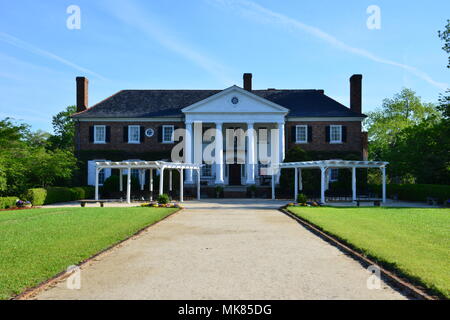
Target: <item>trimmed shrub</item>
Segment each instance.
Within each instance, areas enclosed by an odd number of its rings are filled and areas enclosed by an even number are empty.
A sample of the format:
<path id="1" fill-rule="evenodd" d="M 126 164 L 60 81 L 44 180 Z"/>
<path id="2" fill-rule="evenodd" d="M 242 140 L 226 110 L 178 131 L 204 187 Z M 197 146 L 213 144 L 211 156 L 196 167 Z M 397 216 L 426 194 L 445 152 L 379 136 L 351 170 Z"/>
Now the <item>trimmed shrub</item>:
<path id="1" fill-rule="evenodd" d="M 306 195 L 305 195 L 301 193 L 297 195 L 297 203 L 298 203 L 302 204 L 307 202 L 307 198 Z"/>
<path id="2" fill-rule="evenodd" d="M 419 184 L 389 184 L 386 186 L 387 190 L 387 196 L 391 198 L 395 196 L 400 200 L 411 201 L 426 201 L 428 197 L 432 197 L 438 199 L 438 201 L 443 202 L 450 199 L 450 185 Z M 381 185 L 370 185 L 370 190 L 381 194 Z"/>
<path id="3" fill-rule="evenodd" d="M 33 189 L 28 189 L 25 193 L 23 197 L 26 200 L 31 202 L 33 206 L 40 206 L 44 204 L 47 196 L 47 190 L 43 188 L 31 188 Z"/>
<path id="4" fill-rule="evenodd" d="M 157 201 L 160 204 L 165 204 L 169 203 L 170 200 L 169 195 L 165 194 L 162 194 L 158 196 Z"/>
<path id="5" fill-rule="evenodd" d="M 71 188 L 59 187 L 50 187 L 46 189 L 47 191 L 47 196 L 45 200 L 44 204 L 49 204 L 61 202 L 66 202 L 76 200 L 76 192 L 74 192 Z"/>
<path id="6" fill-rule="evenodd" d="M 81 187 L 78 187 L 83 189 L 85 193 L 84 196 L 84 198 L 79 198 L 82 199 L 93 199 L 95 195 L 95 187 L 91 186 L 85 186 Z"/>
<path id="7" fill-rule="evenodd" d="M 112 175 L 106 179 L 103 184 L 102 189 L 102 193 L 106 194 L 106 195 L 110 194 L 114 192 L 119 192 L 120 188 L 120 176 L 118 175 Z M 135 191 L 140 190 L 139 179 L 132 175 L 131 180 L 131 189 Z M 122 184 L 124 192 L 125 191 L 127 187 L 127 175 L 123 175 L 123 179 Z"/>
<path id="8" fill-rule="evenodd" d="M 0 209 L 6 209 L 16 207 L 16 201 L 19 199 L 16 197 L 0 197 Z"/>

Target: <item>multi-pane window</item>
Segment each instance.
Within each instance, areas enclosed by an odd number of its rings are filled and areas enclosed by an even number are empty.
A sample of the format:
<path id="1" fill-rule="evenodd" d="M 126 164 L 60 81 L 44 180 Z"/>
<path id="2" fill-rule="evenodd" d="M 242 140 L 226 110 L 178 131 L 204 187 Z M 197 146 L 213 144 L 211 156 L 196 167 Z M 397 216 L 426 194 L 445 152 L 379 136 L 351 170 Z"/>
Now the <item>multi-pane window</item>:
<path id="1" fill-rule="evenodd" d="M 342 126 L 340 125 L 331 125 L 330 128 L 330 142 L 333 143 L 341 143 L 342 141 Z"/>
<path id="2" fill-rule="evenodd" d="M 297 125 L 296 128 L 296 143 L 307 143 L 308 141 L 308 130 L 306 125 Z"/>
<path id="3" fill-rule="evenodd" d="M 333 168 L 331 168 L 330 171 L 330 177 L 329 181 L 332 182 L 338 181 L 339 171 L 339 169 Z"/>
<path id="4" fill-rule="evenodd" d="M 105 180 L 105 171 L 106 170 L 102 169 L 99 171 L 99 175 L 98 177 L 99 181 L 99 185 L 103 185 Z"/>
<path id="5" fill-rule="evenodd" d="M 162 142 L 167 143 L 173 143 L 174 141 L 174 126 L 170 125 L 164 125 L 162 129 Z"/>
<path id="6" fill-rule="evenodd" d="M 95 126 L 94 127 L 94 143 L 105 143 L 106 139 L 106 126 L 102 125 L 97 125 Z"/>
<path id="7" fill-rule="evenodd" d="M 128 143 L 140 143 L 140 126 L 136 125 L 130 125 L 132 126 L 128 126 Z"/>
<path id="8" fill-rule="evenodd" d="M 212 165 L 208 164 L 204 164 L 202 167 L 201 172 L 201 176 L 206 177 L 211 177 L 212 175 Z"/>

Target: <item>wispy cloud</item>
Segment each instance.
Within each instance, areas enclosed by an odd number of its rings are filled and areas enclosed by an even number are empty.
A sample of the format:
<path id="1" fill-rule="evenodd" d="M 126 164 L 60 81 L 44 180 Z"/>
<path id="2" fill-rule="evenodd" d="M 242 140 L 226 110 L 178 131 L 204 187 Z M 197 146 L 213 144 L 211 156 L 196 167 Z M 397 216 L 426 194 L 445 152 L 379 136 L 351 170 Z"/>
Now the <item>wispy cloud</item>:
<path id="1" fill-rule="evenodd" d="M 214 0 L 214 2 L 237 11 L 245 16 L 255 18 L 264 23 L 274 23 L 293 30 L 296 30 L 308 33 L 337 48 L 368 59 L 378 63 L 395 66 L 413 74 L 434 86 L 442 90 L 444 90 L 449 87 L 448 83 L 439 82 L 432 79 L 432 77 L 425 72 L 418 69 L 412 66 L 383 58 L 364 49 L 351 46 L 341 41 L 335 37 L 327 33 L 316 27 L 302 23 L 302 22 L 277 12 L 275 12 L 251 1 L 243 0 Z"/>
<path id="2" fill-rule="evenodd" d="M 228 86 L 234 82 L 226 75 L 230 72 L 227 67 L 195 49 L 190 45 L 173 36 L 166 28 L 156 22 L 156 20 L 149 13 L 132 1 L 128 0 L 115 2 L 109 1 L 105 4 L 105 8 L 109 10 L 116 18 L 145 34 L 152 39 L 157 41 L 163 46 L 173 52 L 192 62 L 214 76 Z"/>
<path id="3" fill-rule="evenodd" d="M 18 38 L 4 32 L 0 32 L 0 40 L 4 42 L 19 48 L 40 56 L 56 61 L 84 73 L 89 74 L 103 80 L 107 80 L 106 78 L 97 73 L 86 68 L 80 66 L 57 55 L 43 49 L 37 47 Z"/>

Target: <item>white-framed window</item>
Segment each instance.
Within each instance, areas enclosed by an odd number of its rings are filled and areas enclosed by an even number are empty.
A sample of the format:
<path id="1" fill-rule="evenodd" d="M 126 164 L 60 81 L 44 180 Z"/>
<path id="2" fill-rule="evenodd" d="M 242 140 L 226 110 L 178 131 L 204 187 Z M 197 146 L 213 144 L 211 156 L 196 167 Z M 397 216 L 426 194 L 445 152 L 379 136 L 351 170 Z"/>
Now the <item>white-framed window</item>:
<path id="1" fill-rule="evenodd" d="M 201 169 L 201 176 L 206 177 L 212 177 L 212 165 L 210 164 L 204 164 Z"/>
<path id="2" fill-rule="evenodd" d="M 140 143 L 140 126 L 138 125 L 132 125 L 128 126 L 128 143 Z"/>
<path id="3" fill-rule="evenodd" d="M 331 168 L 330 171 L 330 176 L 329 181 L 332 182 L 338 181 L 339 173 L 339 169 L 335 168 Z"/>
<path id="4" fill-rule="evenodd" d="M 107 162 L 110 160 L 98 159 L 96 160 L 88 160 L 87 165 L 87 171 L 88 175 L 87 179 L 88 185 L 95 186 L 95 174 L 96 162 Z M 111 176 L 111 168 L 105 168 L 99 171 L 99 186 L 103 185 L 104 181 Z"/>
<path id="5" fill-rule="evenodd" d="M 99 143 L 97 144 L 106 143 L 106 126 L 104 125 L 95 125 L 94 128 L 94 143 Z"/>
<path id="6" fill-rule="evenodd" d="M 308 126 L 306 125 L 297 125 L 296 128 L 296 143 L 307 143 L 308 141 Z"/>
<path id="7" fill-rule="evenodd" d="M 105 169 L 101 169 L 99 172 L 99 185 L 103 185 L 105 180 L 106 180 L 105 175 Z"/>
<path id="8" fill-rule="evenodd" d="M 342 126 L 340 125 L 331 125 L 330 128 L 330 143 L 342 143 Z"/>
<path id="9" fill-rule="evenodd" d="M 174 126 L 172 125 L 164 125 L 162 128 L 162 142 L 165 143 L 173 143 L 174 141 Z"/>

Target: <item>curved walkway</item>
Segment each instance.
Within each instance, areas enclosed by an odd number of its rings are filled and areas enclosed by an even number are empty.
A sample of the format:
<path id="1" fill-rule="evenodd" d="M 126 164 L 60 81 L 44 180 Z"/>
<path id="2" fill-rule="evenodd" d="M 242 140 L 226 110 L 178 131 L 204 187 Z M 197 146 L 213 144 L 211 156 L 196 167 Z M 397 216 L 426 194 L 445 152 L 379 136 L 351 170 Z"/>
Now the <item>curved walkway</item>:
<path id="1" fill-rule="evenodd" d="M 366 285 L 369 274 L 359 263 L 302 227 L 298 223 L 276 210 L 284 202 L 267 200 L 227 200 L 218 201 L 192 201 L 184 203 L 187 209 L 164 220 L 133 240 L 127 241 L 119 248 L 84 267 L 81 272 L 81 290 L 68 290 L 64 281 L 38 295 L 37 299 L 406 299 L 402 295 L 383 283 L 381 289 L 369 290 Z"/>

